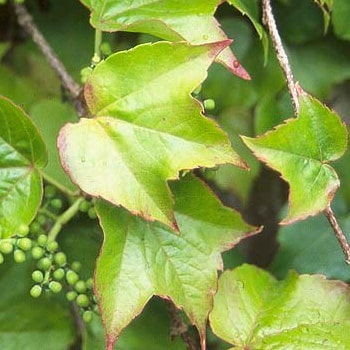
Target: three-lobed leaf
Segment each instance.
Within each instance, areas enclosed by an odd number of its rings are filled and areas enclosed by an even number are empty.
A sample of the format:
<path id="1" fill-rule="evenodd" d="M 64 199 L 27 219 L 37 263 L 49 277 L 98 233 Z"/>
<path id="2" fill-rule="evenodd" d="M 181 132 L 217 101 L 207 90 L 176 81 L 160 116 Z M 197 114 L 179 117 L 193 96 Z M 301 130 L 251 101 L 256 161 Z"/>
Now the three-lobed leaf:
<path id="1" fill-rule="evenodd" d="M 225 272 L 220 276 L 218 291 L 214 299 L 214 306 L 210 316 L 211 327 L 216 335 L 233 345 L 235 349 L 316 349 L 335 349 L 346 350 L 350 341 L 350 290 L 346 284 L 338 281 L 330 281 L 319 275 L 298 275 L 291 271 L 284 281 L 278 281 L 267 272 L 254 266 L 242 265 L 234 270 Z"/>
<path id="2" fill-rule="evenodd" d="M 88 7 L 91 12 L 91 17 L 90 21 L 92 26 L 104 31 L 123 31 L 147 33 L 170 41 L 186 41 L 195 45 L 226 40 L 227 37 L 214 17 L 214 13 L 222 0 L 193 0 L 189 1 L 185 0 L 136 0 L 131 3 L 127 0 L 106 0 L 102 1 L 98 0 L 80 0 L 84 5 Z M 221 54 L 216 58 L 235 74 L 245 79 L 250 79 L 249 75 L 237 60 L 233 53 L 229 48 L 225 48 Z"/>
<path id="3" fill-rule="evenodd" d="M 281 173 L 283 178 L 289 183 L 290 189 L 289 201 L 290 205 L 288 215 L 281 223 L 289 223 L 318 213 L 326 208 L 330 203 L 336 190 L 339 186 L 339 180 L 335 170 L 326 163 L 335 160 L 342 156 L 346 149 L 347 139 L 347 132 L 346 128 L 337 115 L 319 102 L 305 93 L 300 93 L 300 112 L 298 118 L 287 120 L 285 124 L 279 126 L 274 130 L 256 138 L 243 137 L 243 140 L 258 158 L 274 169 Z"/>
<path id="4" fill-rule="evenodd" d="M 36 128 L 23 110 L 4 97 L 0 97 L 0 238 L 8 237 L 14 234 L 20 225 L 28 225 L 34 217 L 40 204 L 42 196 L 42 180 L 38 169 L 45 166 L 47 159 L 47 154 L 45 145 L 41 137 Z"/>
<path id="5" fill-rule="evenodd" d="M 123 206 L 131 212 L 152 221 L 157 220 L 177 229 L 173 213 L 173 202 L 166 180 L 177 178 L 179 170 L 200 167 L 212 167 L 217 164 L 230 163 L 242 166 L 242 161 L 232 149 L 228 138 L 213 121 L 203 117 L 200 103 L 189 95 L 206 77 L 208 68 L 218 53 L 227 46 L 228 42 L 224 42 L 198 46 L 190 46 L 184 43 L 175 43 L 159 42 L 155 44 L 141 45 L 129 51 L 114 54 L 96 67 L 85 87 L 85 98 L 94 119 L 81 119 L 78 124 L 67 124 L 60 132 L 58 143 L 62 163 L 71 178 L 84 192 L 105 199 L 114 204 Z"/>
<path id="6" fill-rule="evenodd" d="M 97 212 L 105 235 L 104 242 L 96 267 L 95 276 L 95 290 L 99 303 L 107 335 L 107 345 L 112 348 L 120 333 L 143 309 L 148 300 L 154 295 L 170 298 L 178 308 L 182 308 L 200 332 L 203 349 L 205 342 L 205 327 L 208 314 L 212 306 L 213 296 L 217 287 L 217 270 L 222 268 L 221 252 L 228 249 L 250 234 L 257 232 L 257 229 L 245 223 L 237 212 L 223 206 L 203 183 L 192 176 L 187 176 L 180 181 L 172 184 L 175 200 L 175 213 L 181 234 L 176 234 L 166 226 L 156 222 L 150 223 L 130 214 L 124 209 L 115 207 L 104 201 L 97 202 Z"/>

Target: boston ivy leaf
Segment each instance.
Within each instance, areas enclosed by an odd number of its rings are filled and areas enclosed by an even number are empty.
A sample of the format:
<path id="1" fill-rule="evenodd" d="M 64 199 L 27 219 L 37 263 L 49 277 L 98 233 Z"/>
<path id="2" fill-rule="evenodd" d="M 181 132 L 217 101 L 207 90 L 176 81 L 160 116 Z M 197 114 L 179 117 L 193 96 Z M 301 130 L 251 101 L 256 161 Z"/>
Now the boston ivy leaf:
<path id="1" fill-rule="evenodd" d="M 0 238 L 12 236 L 21 224 L 28 225 L 36 214 L 42 195 L 42 182 L 41 177 L 37 168 L 41 168 L 45 166 L 47 159 L 45 144 L 34 125 L 22 110 L 6 98 L 0 96 Z"/>
<path id="2" fill-rule="evenodd" d="M 203 117 L 200 104 L 189 95 L 205 78 L 208 67 L 216 56 L 229 42 L 224 42 L 192 47 L 183 43 L 171 44 L 164 41 L 153 44 L 141 45 L 130 51 L 114 54 L 96 67 L 85 87 L 85 95 L 88 106 L 95 117 L 91 119 L 81 119 L 78 124 L 67 124 L 61 131 L 58 142 L 62 162 L 69 175 L 86 193 L 103 198 L 149 220 L 158 220 L 176 229 L 172 206 L 172 201 L 166 180 L 177 178 L 180 169 L 190 169 L 200 166 L 209 167 L 224 163 L 242 164 L 238 156 L 232 149 L 227 137 L 214 122 Z"/>
<path id="3" fill-rule="evenodd" d="M 266 63 L 268 52 L 268 45 L 269 43 L 267 34 L 259 20 L 259 7 L 260 3 L 259 1 L 235 0 L 227 0 L 227 2 L 233 6 L 244 15 L 248 17 L 252 23 L 262 43 L 264 54 L 265 61 Z"/>
<path id="4" fill-rule="evenodd" d="M 220 252 L 233 246 L 249 234 L 257 232 L 256 228 L 245 223 L 237 212 L 223 206 L 202 182 L 191 176 L 187 176 L 180 181 L 172 184 L 175 197 L 175 213 L 181 234 L 177 235 L 166 226 L 156 222 L 150 223 L 132 215 L 122 208 L 117 208 L 103 201 L 97 202 L 97 211 L 105 236 L 104 243 L 96 265 L 95 278 L 95 287 L 107 335 L 107 345 L 112 348 L 122 330 L 140 313 L 152 295 L 158 295 L 172 300 L 178 308 L 183 308 L 189 318 L 197 327 L 201 336 L 203 349 L 205 344 L 205 326 L 208 314 L 211 308 L 213 296 L 216 290 L 217 276 L 217 269 L 222 268 Z"/>
<path id="5" fill-rule="evenodd" d="M 330 281 L 319 275 L 298 275 L 294 272 L 290 272 L 286 279 L 280 282 L 266 272 L 253 266 L 244 265 L 232 271 L 227 271 L 222 274 L 219 280 L 218 292 L 214 298 L 214 307 L 210 317 L 210 322 L 212 329 L 216 335 L 233 345 L 235 350 L 252 349 L 337 349 L 346 350 L 350 341 L 350 291 L 347 285 L 339 281 Z"/>
<path id="6" fill-rule="evenodd" d="M 285 224 L 316 214 L 325 209 L 332 199 L 335 192 L 340 185 L 336 171 L 326 163 L 338 159 L 346 151 L 347 135 L 346 128 L 337 115 L 315 99 L 303 93 L 300 96 L 300 114 L 298 118 L 287 120 L 285 124 L 279 126 L 274 130 L 256 138 L 243 137 L 244 142 L 254 153 L 260 159 L 272 168 L 280 172 L 285 180 L 290 184 L 290 206 L 288 216 L 281 222 Z"/>
<path id="7" fill-rule="evenodd" d="M 95 0 L 81 0 L 81 2 L 89 8 L 91 12 L 91 25 L 104 31 L 123 31 L 147 33 L 170 41 L 186 41 L 192 44 L 201 44 L 221 41 L 227 39 L 227 37 L 214 17 L 217 6 L 223 1 L 219 0 L 193 0 L 189 1 L 185 0 L 137 0 L 132 2 L 132 7 L 129 0 L 107 0 L 103 1 Z M 250 79 L 248 74 L 238 61 L 230 49 L 226 48 L 218 57 L 217 59 L 236 75 L 244 79 Z"/>

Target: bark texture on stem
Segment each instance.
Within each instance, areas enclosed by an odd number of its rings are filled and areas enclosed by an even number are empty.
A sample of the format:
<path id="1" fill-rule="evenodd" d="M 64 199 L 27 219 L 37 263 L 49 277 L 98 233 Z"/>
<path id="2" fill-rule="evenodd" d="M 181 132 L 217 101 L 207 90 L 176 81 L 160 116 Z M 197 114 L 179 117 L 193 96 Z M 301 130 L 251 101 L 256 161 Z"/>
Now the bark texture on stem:
<path id="1" fill-rule="evenodd" d="M 80 117 L 86 115 L 86 110 L 85 105 L 81 97 L 81 88 L 70 75 L 50 45 L 46 40 L 35 24 L 32 17 L 29 13 L 24 5 L 18 4 L 14 4 L 15 13 L 16 13 L 19 25 L 27 32 L 38 47 L 60 79 L 62 85 L 71 98 L 75 106 L 77 112 Z"/>
<path id="2" fill-rule="evenodd" d="M 267 28 L 270 34 L 276 54 L 277 58 L 285 76 L 292 101 L 295 115 L 297 116 L 299 112 L 299 102 L 298 93 L 289 61 L 287 55 L 283 46 L 281 38 L 278 31 L 275 19 L 273 14 L 270 0 L 262 0 L 263 16 L 263 21 Z"/>
<path id="3" fill-rule="evenodd" d="M 330 204 L 324 211 L 324 213 L 333 229 L 336 237 L 342 249 L 345 256 L 345 259 L 346 263 L 350 265 L 350 247 L 344 234 L 338 223 L 334 214 L 330 206 Z"/>

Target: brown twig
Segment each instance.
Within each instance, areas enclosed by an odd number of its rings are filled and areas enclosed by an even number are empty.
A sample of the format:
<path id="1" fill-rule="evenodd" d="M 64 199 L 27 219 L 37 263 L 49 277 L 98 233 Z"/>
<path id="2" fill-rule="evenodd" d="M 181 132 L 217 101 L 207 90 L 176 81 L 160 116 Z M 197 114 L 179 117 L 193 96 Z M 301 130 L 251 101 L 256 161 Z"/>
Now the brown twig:
<path id="1" fill-rule="evenodd" d="M 180 315 L 179 316 L 179 311 L 171 301 L 167 301 L 167 304 L 169 312 L 171 327 L 170 331 L 170 335 L 171 339 L 173 339 L 178 336 L 182 336 L 181 337 L 186 345 L 188 350 L 199 350 L 200 347 L 196 343 L 191 336 L 188 331 L 188 327 L 182 319 Z"/>
<path id="2" fill-rule="evenodd" d="M 81 92 L 81 87 L 75 82 L 66 69 L 53 50 L 49 43 L 48 43 L 35 24 L 32 17 L 24 6 L 20 4 L 14 4 L 15 12 L 17 16 L 18 22 L 23 29 L 31 36 L 32 40 L 36 43 L 40 50 L 47 60 L 50 65 L 57 74 L 60 80 L 62 85 L 68 93 L 72 100 L 75 106 L 77 112 L 79 116 L 86 115 L 86 110 L 85 105 L 80 96 Z"/>
<path id="3" fill-rule="evenodd" d="M 270 0 L 262 0 L 263 18 L 263 22 L 267 27 L 271 37 L 278 61 L 284 73 L 287 83 L 289 91 L 292 101 L 295 115 L 299 115 L 299 101 L 297 89 L 294 80 L 293 75 L 289 61 L 287 55 L 285 51 L 277 28 L 275 19 L 273 14 L 271 5 Z"/>
<path id="4" fill-rule="evenodd" d="M 345 256 L 345 259 L 346 263 L 350 265 L 350 247 L 344 234 L 338 223 L 334 214 L 329 204 L 326 209 L 325 208 L 324 213 L 333 229 L 336 237 L 337 238 Z"/>

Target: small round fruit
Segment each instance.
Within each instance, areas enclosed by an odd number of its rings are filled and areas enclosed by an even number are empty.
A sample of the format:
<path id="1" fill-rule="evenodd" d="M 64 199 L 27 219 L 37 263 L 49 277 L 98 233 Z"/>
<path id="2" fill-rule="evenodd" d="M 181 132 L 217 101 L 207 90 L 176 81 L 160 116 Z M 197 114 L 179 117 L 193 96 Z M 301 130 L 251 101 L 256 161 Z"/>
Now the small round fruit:
<path id="1" fill-rule="evenodd" d="M 215 108 L 215 101 L 212 99 L 207 99 L 203 101 L 204 107 L 207 110 L 214 110 Z"/>
<path id="2" fill-rule="evenodd" d="M 86 284 L 83 280 L 79 280 L 74 286 L 74 289 L 79 293 L 85 293 L 87 288 L 86 289 Z"/>
<path id="3" fill-rule="evenodd" d="M 70 291 L 66 293 L 66 299 L 71 302 L 75 300 L 77 298 L 78 294 L 76 291 Z"/>
<path id="4" fill-rule="evenodd" d="M 44 194 L 45 198 L 49 199 L 53 198 L 56 194 L 57 192 L 55 187 L 50 185 L 47 185 L 45 188 Z"/>
<path id="5" fill-rule="evenodd" d="M 49 284 L 49 289 L 54 293 L 59 293 L 62 289 L 62 284 L 59 282 L 55 281 L 51 281 Z"/>
<path id="6" fill-rule="evenodd" d="M 50 268 L 52 264 L 51 258 L 50 260 L 48 257 L 44 257 L 42 258 L 38 261 L 37 266 L 38 268 L 44 270 L 44 271 L 48 271 Z"/>
<path id="7" fill-rule="evenodd" d="M 22 236 L 22 237 L 28 235 L 29 233 L 29 226 L 24 224 L 22 224 L 18 227 L 17 231 L 17 235 Z"/>
<path id="8" fill-rule="evenodd" d="M 44 278 L 44 277 L 43 273 L 39 270 L 35 270 L 34 272 L 33 270 L 32 276 L 32 280 L 37 283 L 39 283 L 43 282 Z"/>
<path id="9" fill-rule="evenodd" d="M 97 215 L 94 207 L 91 207 L 88 211 L 88 215 L 90 219 L 96 219 L 97 217 Z"/>
<path id="10" fill-rule="evenodd" d="M 30 294 L 33 298 L 37 298 L 41 295 L 42 291 L 42 287 L 39 285 L 35 285 L 31 288 L 30 293 Z"/>
<path id="11" fill-rule="evenodd" d="M 53 273 L 53 277 L 57 280 L 62 280 L 64 278 L 65 274 L 65 273 L 64 269 L 60 268 L 56 270 Z"/>
<path id="12" fill-rule="evenodd" d="M 89 310 L 88 310 L 84 312 L 82 317 L 84 322 L 86 323 L 90 323 L 92 321 L 93 317 L 93 312 Z"/>
<path id="13" fill-rule="evenodd" d="M 92 289 L 93 285 L 93 278 L 90 278 L 86 280 L 86 286 L 88 289 Z"/>
<path id="14" fill-rule="evenodd" d="M 44 250 L 40 247 L 39 246 L 35 246 L 34 248 L 33 246 L 31 253 L 32 253 L 32 257 L 37 260 L 41 258 L 44 254 Z"/>
<path id="15" fill-rule="evenodd" d="M 52 208 L 58 209 L 58 210 L 62 208 L 63 207 L 63 203 L 61 199 L 57 198 L 54 198 L 56 199 L 52 199 L 50 202 L 50 206 L 51 204 Z"/>
<path id="16" fill-rule="evenodd" d="M 86 307 L 88 307 L 90 303 L 88 296 L 85 294 L 79 294 L 76 299 L 76 301 L 77 305 L 83 308 Z"/>
<path id="17" fill-rule="evenodd" d="M 90 210 L 91 204 L 89 201 L 85 200 L 84 200 L 80 203 L 79 208 L 79 210 L 82 212 L 88 212 L 89 208 Z"/>
<path id="18" fill-rule="evenodd" d="M 13 244 L 8 240 L 0 240 L 0 252 L 4 254 L 10 254 L 13 250 Z"/>
<path id="19" fill-rule="evenodd" d="M 57 241 L 52 241 L 47 244 L 47 248 L 50 252 L 54 252 L 58 249 L 58 245 Z"/>
<path id="20" fill-rule="evenodd" d="M 47 235 L 43 234 L 42 234 L 38 237 L 37 241 L 40 246 L 45 247 L 47 243 L 48 238 Z"/>
<path id="21" fill-rule="evenodd" d="M 72 270 L 78 273 L 80 270 L 82 265 L 81 264 L 79 261 L 74 261 L 73 263 L 72 261 L 71 268 Z"/>
<path id="22" fill-rule="evenodd" d="M 66 273 L 66 279 L 68 284 L 70 285 L 74 285 L 78 282 L 79 278 L 78 274 L 72 270 L 68 270 Z"/>
<path id="23" fill-rule="evenodd" d="M 20 249 L 16 249 L 14 252 L 14 261 L 17 263 L 24 263 L 22 262 L 26 261 L 26 257 L 25 253 L 21 250 Z"/>
<path id="24" fill-rule="evenodd" d="M 30 250 L 32 247 L 32 240 L 28 238 L 21 238 L 17 241 L 17 245 L 21 250 L 26 251 Z"/>
<path id="25" fill-rule="evenodd" d="M 30 226 L 30 228 L 29 228 L 31 233 L 36 234 L 38 234 L 40 232 L 41 228 L 40 224 L 38 222 L 34 221 Z"/>

